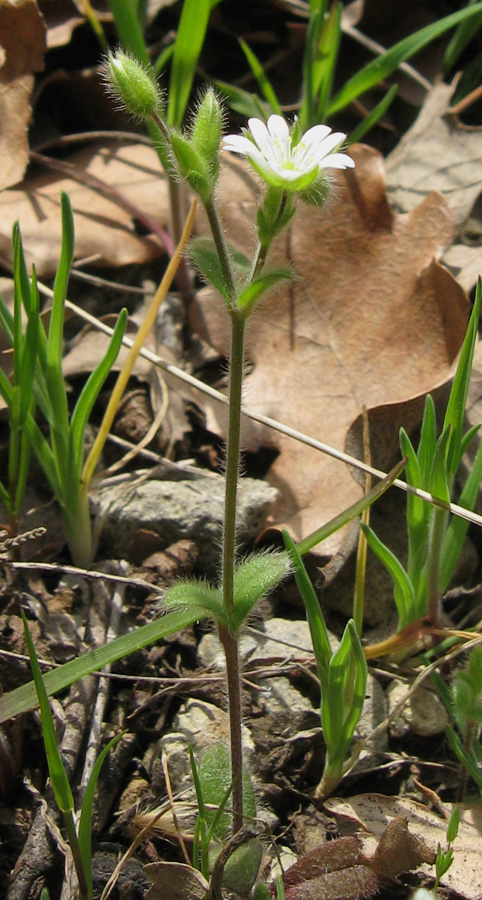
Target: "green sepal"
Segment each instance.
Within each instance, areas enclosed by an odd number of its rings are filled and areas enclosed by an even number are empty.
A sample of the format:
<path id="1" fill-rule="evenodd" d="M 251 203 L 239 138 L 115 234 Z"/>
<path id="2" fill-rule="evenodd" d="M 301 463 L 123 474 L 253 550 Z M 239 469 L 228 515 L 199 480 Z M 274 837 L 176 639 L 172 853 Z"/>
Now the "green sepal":
<path id="1" fill-rule="evenodd" d="M 210 169 L 203 155 L 197 150 L 189 139 L 177 133 L 173 132 L 171 136 L 171 140 L 172 150 L 182 176 L 196 193 L 205 201 L 211 197 L 215 182 L 213 179 Z"/>
<path id="2" fill-rule="evenodd" d="M 257 214 L 257 229 L 259 241 L 262 246 L 269 246 L 273 239 L 288 223 L 294 214 L 296 208 L 296 204 L 293 199 L 287 194 L 283 186 L 270 186 L 267 191 L 263 200 L 263 203 L 259 206 Z"/>
<path id="3" fill-rule="evenodd" d="M 293 273 L 291 269 L 285 268 L 263 274 L 246 287 L 240 294 L 237 301 L 237 306 L 244 319 L 249 317 L 252 312 L 258 299 L 271 288 L 282 281 L 290 281 L 293 277 Z"/>
<path id="4" fill-rule="evenodd" d="M 132 115 L 146 122 L 153 115 L 160 115 L 163 111 L 162 96 L 156 81 L 154 73 L 150 66 L 142 65 L 133 54 L 119 50 L 108 55 L 105 69 L 110 91 L 114 94 Z"/>
<path id="5" fill-rule="evenodd" d="M 229 617 L 229 627 L 231 632 L 237 631 L 241 626 L 260 599 L 273 589 L 290 573 L 290 561 L 287 552 L 270 551 L 252 555 L 237 565 L 234 575 L 234 602 L 233 609 Z"/>

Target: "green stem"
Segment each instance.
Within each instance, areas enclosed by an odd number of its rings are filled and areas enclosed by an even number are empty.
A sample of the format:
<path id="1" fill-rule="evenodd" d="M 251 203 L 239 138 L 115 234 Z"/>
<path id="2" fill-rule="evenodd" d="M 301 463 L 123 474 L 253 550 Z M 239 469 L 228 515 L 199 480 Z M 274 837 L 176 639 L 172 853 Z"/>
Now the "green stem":
<path id="1" fill-rule="evenodd" d="M 231 313 L 236 311 L 236 284 L 232 270 L 231 264 L 221 222 L 214 200 L 212 198 L 210 201 L 203 203 L 221 265 L 226 284 L 230 286 L 230 291 L 231 295 L 228 301 L 228 308 Z"/>
<path id="2" fill-rule="evenodd" d="M 231 345 L 229 395 L 229 416 L 225 476 L 225 498 L 222 570 L 223 601 L 225 610 L 229 613 L 233 610 L 234 602 L 233 592 L 234 578 L 234 566 L 236 547 L 236 513 L 241 434 L 241 406 L 244 356 L 244 320 L 234 311 L 231 315 Z"/>
<path id="3" fill-rule="evenodd" d="M 226 626 L 219 625 L 218 629 L 219 637 L 225 652 L 227 683 L 229 703 L 230 743 L 231 765 L 231 771 L 233 783 L 232 800 L 233 815 L 232 824 L 233 835 L 237 833 L 243 825 L 243 791 L 242 726 L 242 710 L 241 677 L 239 654 L 239 641 L 237 633 L 232 634 Z"/>

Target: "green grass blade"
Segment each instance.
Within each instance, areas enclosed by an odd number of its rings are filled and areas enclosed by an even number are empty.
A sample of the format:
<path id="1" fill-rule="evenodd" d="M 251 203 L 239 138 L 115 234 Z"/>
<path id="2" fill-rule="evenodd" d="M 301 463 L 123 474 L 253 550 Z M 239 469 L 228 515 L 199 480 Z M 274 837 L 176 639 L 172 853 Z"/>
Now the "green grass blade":
<path id="1" fill-rule="evenodd" d="M 425 399 L 425 404 L 419 443 L 417 452 L 420 468 L 420 476 L 421 480 L 419 486 L 428 489 L 429 482 L 436 445 L 436 421 L 435 408 L 432 396 L 428 394 Z"/>
<path id="2" fill-rule="evenodd" d="M 315 656 L 317 663 L 318 674 L 323 691 L 326 687 L 328 668 L 332 653 L 327 631 L 319 600 L 317 596 L 297 548 L 287 531 L 283 529 L 283 539 L 294 566 L 296 582 L 305 607 Z"/>
<path id="3" fill-rule="evenodd" d="M 401 473 L 405 467 L 407 461 L 403 460 L 392 469 L 390 473 L 373 488 L 360 499 L 334 518 L 301 541 L 297 545 L 298 553 L 302 556 L 350 521 L 358 516 L 390 487 L 393 482 Z"/>
<path id="4" fill-rule="evenodd" d="M 344 738 L 347 744 L 347 749 L 352 739 L 359 721 L 365 700 L 366 687 L 368 668 L 359 637 L 353 620 L 351 619 L 347 624 L 347 628 L 350 636 L 351 648 L 351 659 L 354 669 L 354 673 L 347 671 L 348 679 L 353 681 L 352 685 L 348 682 L 347 687 L 350 695 L 349 697 L 348 710 L 345 716 L 344 725 Z"/>
<path id="5" fill-rule="evenodd" d="M 342 6 L 341 2 L 335 2 L 331 7 L 329 14 L 324 23 L 320 41 L 316 51 L 313 75 L 314 103 L 314 118 L 308 125 L 314 125 L 325 121 L 327 107 L 331 96 L 341 39 L 341 20 Z"/>
<path id="6" fill-rule="evenodd" d="M 274 89 L 266 74 L 263 66 L 257 57 L 246 42 L 241 38 L 239 38 L 239 43 L 246 57 L 247 61 L 265 99 L 271 108 L 272 112 L 281 116 L 283 115 L 282 109 Z"/>
<path id="7" fill-rule="evenodd" d="M 482 773 L 477 764 L 467 752 L 464 747 L 458 735 L 448 723 L 445 727 L 445 732 L 451 746 L 455 754 L 459 760 L 465 767 L 470 776 L 475 783 L 482 795 Z"/>
<path id="8" fill-rule="evenodd" d="M 398 91 L 398 85 L 393 84 L 382 99 L 370 112 L 350 134 L 348 138 L 349 143 L 360 142 L 365 135 L 376 125 L 385 114 L 395 97 Z"/>
<path id="9" fill-rule="evenodd" d="M 350 78 L 332 100 L 327 111 L 327 115 L 331 116 L 343 109 L 361 95 L 389 76 L 404 62 L 411 58 L 424 47 L 461 22 L 482 12 L 482 3 L 479 2 L 472 7 L 457 11 L 425 27 L 399 42 L 386 52 L 370 62 L 354 76 Z"/>
<path id="10" fill-rule="evenodd" d="M 469 522 L 457 516 L 452 516 L 443 540 L 441 559 L 439 587 L 442 593 L 447 589 L 457 563 L 467 531 Z M 459 499 L 459 505 L 470 510 L 474 509 L 477 498 L 479 494 L 482 477 L 482 443 L 477 453 L 470 472 Z"/>
<path id="11" fill-rule="evenodd" d="M 415 603 L 415 594 L 413 585 L 407 573 L 394 553 L 383 543 L 369 526 L 361 524 L 361 528 L 366 536 L 369 546 L 385 567 L 391 576 L 394 584 L 394 596 L 401 628 L 412 621 L 412 613 Z"/>
<path id="12" fill-rule="evenodd" d="M 103 749 L 97 758 L 94 765 L 84 794 L 78 830 L 78 841 L 89 897 L 93 895 L 92 870 L 92 814 L 95 790 L 97 782 L 103 763 L 111 749 L 122 739 L 123 732 L 110 740 L 108 744 Z"/>
<path id="13" fill-rule="evenodd" d="M 40 318 L 39 320 L 39 299 L 34 272 L 32 288 L 30 311 L 24 337 L 22 343 L 20 358 L 20 375 L 19 380 L 20 402 L 19 419 L 22 426 L 28 412 L 31 408 L 32 396 L 37 357 Z"/>
<path id="14" fill-rule="evenodd" d="M 216 79 L 214 83 L 223 96 L 228 106 L 235 112 L 244 118 L 248 119 L 251 117 L 259 118 L 266 121 L 269 116 L 271 111 L 269 105 L 265 103 L 259 98 L 257 94 L 249 92 L 238 87 Z"/>
<path id="15" fill-rule="evenodd" d="M 177 128 L 181 127 L 190 95 L 197 65 L 204 41 L 207 29 L 211 8 L 211 0 L 184 0 L 174 48 L 168 96 L 167 119 L 170 125 Z"/>
<path id="16" fill-rule="evenodd" d="M 133 53 L 137 60 L 144 66 L 150 66 L 150 61 L 143 35 L 136 13 L 135 7 L 130 0 L 109 0 L 109 5 L 114 18 L 115 25 L 123 48 Z"/>
<path id="17" fill-rule="evenodd" d="M 475 345 L 477 338 L 481 305 L 481 282 L 480 277 L 477 286 L 475 300 L 459 359 L 446 410 L 443 428 L 445 429 L 449 424 L 452 428 L 452 436 L 447 463 L 447 471 L 449 479 L 454 477 L 459 466 L 461 458 L 460 453 L 463 431 L 467 398 L 472 368 Z"/>
<path id="18" fill-rule="evenodd" d="M 104 383 L 119 353 L 127 322 L 127 310 L 123 309 L 120 313 L 105 356 L 90 375 L 79 397 L 71 417 L 70 430 L 70 454 L 69 452 L 71 480 L 75 478 L 79 482 L 84 458 L 84 434 L 93 406 Z"/>
<path id="19" fill-rule="evenodd" d="M 457 28 L 448 45 L 445 50 L 442 62 L 442 71 L 444 78 L 451 72 L 465 48 L 477 33 L 482 26 L 482 12 L 480 14 L 469 20 L 461 23 Z M 473 6 L 477 0 L 468 0 L 467 7 Z"/>
<path id="20" fill-rule="evenodd" d="M 171 612 L 153 622 L 139 628 L 133 632 L 122 636 L 109 643 L 46 673 L 43 677 L 43 682 L 48 695 L 52 695 L 84 677 L 136 651 L 194 623 L 199 618 L 197 610 L 192 611 L 183 609 L 179 612 Z M 29 710 L 37 707 L 37 697 L 34 683 L 30 682 L 0 697 L 0 723 Z"/>
<path id="21" fill-rule="evenodd" d="M 36 692 L 41 713 L 42 732 L 49 770 L 50 779 L 56 802 L 59 809 L 64 812 L 73 810 L 73 798 L 70 786 L 61 757 L 58 745 L 53 718 L 33 642 L 25 615 L 22 610 L 22 617 L 29 656 L 34 682 L 34 688 Z"/>
<path id="22" fill-rule="evenodd" d="M 164 49 L 159 55 L 155 61 L 153 65 L 153 70 L 156 76 L 160 76 L 163 71 L 166 67 L 168 63 L 171 59 L 174 51 L 174 43 Z"/>

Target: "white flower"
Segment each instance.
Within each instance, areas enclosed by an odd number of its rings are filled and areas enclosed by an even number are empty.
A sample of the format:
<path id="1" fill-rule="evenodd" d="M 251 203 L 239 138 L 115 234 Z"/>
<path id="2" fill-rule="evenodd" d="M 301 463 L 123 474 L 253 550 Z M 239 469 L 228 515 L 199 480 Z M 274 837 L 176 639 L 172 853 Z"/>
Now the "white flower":
<path id="1" fill-rule="evenodd" d="M 258 118 L 249 118 L 248 124 L 251 135 L 230 135 L 223 139 L 223 149 L 245 156 L 257 171 L 270 185 L 290 191 L 304 190 L 322 174 L 321 170 L 329 168 L 341 169 L 354 168 L 354 162 L 346 153 L 336 152 L 347 136 L 343 133 L 333 133 L 327 125 L 316 125 L 302 135 L 297 120 L 291 130 L 283 116 L 271 115 L 266 125 Z"/>

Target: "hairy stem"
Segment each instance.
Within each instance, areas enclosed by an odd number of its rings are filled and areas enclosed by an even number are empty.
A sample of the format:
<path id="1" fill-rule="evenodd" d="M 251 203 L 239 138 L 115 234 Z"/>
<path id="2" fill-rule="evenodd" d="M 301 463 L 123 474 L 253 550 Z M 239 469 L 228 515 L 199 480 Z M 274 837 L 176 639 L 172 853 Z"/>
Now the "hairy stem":
<path id="1" fill-rule="evenodd" d="M 239 641 L 237 633 L 232 634 L 226 626 L 219 625 L 219 637 L 224 649 L 226 664 L 227 682 L 229 701 L 230 742 L 231 764 L 231 770 L 233 782 L 232 802 L 233 812 L 232 829 L 234 835 L 240 830 L 243 824 L 243 784 L 242 777 L 243 771 L 242 748 L 242 711 L 241 678 L 239 655 Z"/>

